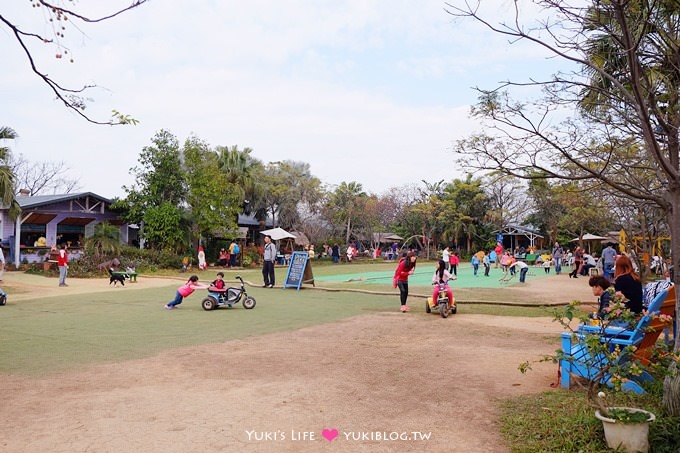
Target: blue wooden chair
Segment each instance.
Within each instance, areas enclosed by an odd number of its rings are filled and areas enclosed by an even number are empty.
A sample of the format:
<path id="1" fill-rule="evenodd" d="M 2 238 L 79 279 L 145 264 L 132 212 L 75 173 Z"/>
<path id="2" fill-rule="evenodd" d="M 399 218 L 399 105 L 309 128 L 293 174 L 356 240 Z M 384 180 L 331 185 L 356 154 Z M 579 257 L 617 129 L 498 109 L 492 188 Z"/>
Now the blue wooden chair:
<path id="1" fill-rule="evenodd" d="M 586 344 L 586 339 L 593 335 L 601 336 L 601 341 L 607 343 L 613 347 L 619 346 L 623 352 L 626 346 L 636 346 L 640 344 L 647 334 L 647 329 L 655 314 L 659 313 L 662 305 L 667 297 L 667 291 L 665 290 L 658 294 L 649 306 L 647 315 L 642 316 L 634 328 L 626 329 L 627 328 L 608 327 L 604 329 L 600 327 L 583 325 L 574 333 L 562 332 L 562 348 L 569 358 L 560 360 L 560 384 L 562 388 L 570 388 L 571 374 L 577 375 L 590 380 L 599 379 L 602 384 L 612 386 L 611 380 L 612 376 L 606 373 L 602 376 L 602 369 L 608 365 L 606 357 L 602 356 L 591 357 Z M 638 393 L 645 393 L 637 381 L 629 380 L 623 384 L 622 389 Z M 633 355 L 622 352 L 618 360 L 623 362 L 631 359 Z M 649 375 L 645 374 L 642 379 L 650 379 Z"/>

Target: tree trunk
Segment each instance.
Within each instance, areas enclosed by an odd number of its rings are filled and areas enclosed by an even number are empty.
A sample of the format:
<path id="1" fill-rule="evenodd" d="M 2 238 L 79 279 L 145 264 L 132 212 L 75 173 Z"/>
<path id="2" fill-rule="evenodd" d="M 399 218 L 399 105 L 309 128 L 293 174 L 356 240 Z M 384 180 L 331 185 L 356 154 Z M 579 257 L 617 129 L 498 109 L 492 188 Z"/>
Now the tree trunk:
<path id="1" fill-rule="evenodd" d="M 676 286 L 680 283 L 680 185 L 676 182 L 669 188 L 669 192 L 671 199 L 671 209 L 669 222 L 671 230 L 671 251 L 673 267 L 673 281 Z M 667 414 L 674 417 L 680 417 L 680 372 L 673 377 L 669 376 L 665 378 L 664 382 L 663 401 L 663 406 Z M 680 323 L 676 323 L 677 325 L 675 333 L 675 343 L 674 347 L 675 351 L 680 350 Z M 676 291 L 676 299 L 675 308 L 676 314 L 680 312 L 680 291 Z M 677 362 L 672 362 L 670 369 L 671 373 L 679 371 Z"/>

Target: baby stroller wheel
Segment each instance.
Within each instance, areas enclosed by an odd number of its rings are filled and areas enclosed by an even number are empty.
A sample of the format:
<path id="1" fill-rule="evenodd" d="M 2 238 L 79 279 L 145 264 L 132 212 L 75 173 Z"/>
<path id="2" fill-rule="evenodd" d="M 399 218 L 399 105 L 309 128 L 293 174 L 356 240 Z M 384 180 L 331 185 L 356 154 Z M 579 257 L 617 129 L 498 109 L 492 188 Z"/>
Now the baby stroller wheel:
<path id="1" fill-rule="evenodd" d="M 2 306 L 6 304 L 6 299 L 7 299 L 6 295 L 2 295 L 1 297 L 0 295 L 0 306 Z"/>

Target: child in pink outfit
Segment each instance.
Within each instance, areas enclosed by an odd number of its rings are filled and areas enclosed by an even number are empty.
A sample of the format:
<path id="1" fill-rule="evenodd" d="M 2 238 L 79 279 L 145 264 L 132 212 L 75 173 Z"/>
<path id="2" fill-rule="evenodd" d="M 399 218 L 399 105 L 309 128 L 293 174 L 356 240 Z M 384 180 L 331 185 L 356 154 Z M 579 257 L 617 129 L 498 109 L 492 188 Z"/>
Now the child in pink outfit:
<path id="1" fill-rule="evenodd" d="M 186 283 L 178 289 L 175 298 L 170 302 L 163 307 L 166 309 L 175 309 L 177 305 L 182 304 L 183 298 L 188 296 L 193 293 L 197 289 L 207 289 L 209 286 L 198 283 L 198 276 L 192 275 Z"/>
<path id="2" fill-rule="evenodd" d="M 450 274 L 448 270 L 446 270 L 446 263 L 442 260 L 438 261 L 438 266 L 433 276 L 432 282 L 434 286 L 433 299 L 436 302 L 440 292 L 440 283 L 444 284 L 444 290 L 446 291 L 449 301 L 449 306 L 451 306 L 453 302 L 453 294 L 451 289 L 448 285 L 448 281 L 451 279 L 455 279 L 455 277 Z"/>

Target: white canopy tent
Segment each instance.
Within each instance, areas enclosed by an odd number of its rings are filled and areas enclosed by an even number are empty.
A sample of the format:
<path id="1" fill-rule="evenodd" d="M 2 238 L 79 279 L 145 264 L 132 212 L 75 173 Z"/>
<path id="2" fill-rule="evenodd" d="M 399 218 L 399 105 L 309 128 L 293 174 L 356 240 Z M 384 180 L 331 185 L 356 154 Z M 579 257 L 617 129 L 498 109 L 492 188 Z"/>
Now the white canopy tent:
<path id="1" fill-rule="evenodd" d="M 590 255 L 593 242 L 600 243 L 604 240 L 610 239 L 608 237 L 600 236 L 588 233 L 586 233 L 580 238 L 575 238 L 570 242 L 580 242 L 578 241 L 585 242 L 587 245 L 588 252 Z"/>
<path id="2" fill-rule="evenodd" d="M 295 240 L 296 236 L 290 233 L 279 227 L 271 229 L 262 231 L 259 233 L 266 236 L 270 236 L 272 240 L 280 240 L 289 238 Z"/>

